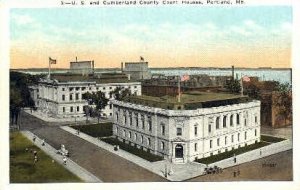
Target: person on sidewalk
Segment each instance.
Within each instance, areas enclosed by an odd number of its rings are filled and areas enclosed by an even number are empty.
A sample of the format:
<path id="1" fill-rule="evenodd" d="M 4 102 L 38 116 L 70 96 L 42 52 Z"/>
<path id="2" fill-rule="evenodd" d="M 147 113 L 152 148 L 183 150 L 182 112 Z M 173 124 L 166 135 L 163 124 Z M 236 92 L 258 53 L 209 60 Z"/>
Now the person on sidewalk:
<path id="1" fill-rule="evenodd" d="M 64 155 L 63 160 L 63 164 L 66 165 L 67 159 Z"/>
<path id="2" fill-rule="evenodd" d="M 42 146 L 45 146 L 45 140 L 43 138 L 42 142 Z"/>
<path id="3" fill-rule="evenodd" d="M 38 158 L 36 154 L 34 157 L 34 165 L 38 160 Z"/>

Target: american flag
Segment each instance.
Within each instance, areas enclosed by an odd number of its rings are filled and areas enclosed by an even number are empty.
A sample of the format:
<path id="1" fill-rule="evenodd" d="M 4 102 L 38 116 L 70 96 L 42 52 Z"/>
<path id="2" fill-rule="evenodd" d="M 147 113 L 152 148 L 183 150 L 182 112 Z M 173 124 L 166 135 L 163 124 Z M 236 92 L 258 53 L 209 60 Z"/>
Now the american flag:
<path id="1" fill-rule="evenodd" d="M 250 78 L 247 76 L 243 76 L 242 79 L 244 82 L 250 82 Z"/>
<path id="2" fill-rule="evenodd" d="M 190 79 L 189 75 L 184 75 L 183 76 L 182 75 L 180 79 L 182 80 L 180 81 L 186 81 Z"/>
<path id="3" fill-rule="evenodd" d="M 49 59 L 49 63 L 52 64 L 56 64 L 56 60 L 51 58 L 50 56 Z"/>

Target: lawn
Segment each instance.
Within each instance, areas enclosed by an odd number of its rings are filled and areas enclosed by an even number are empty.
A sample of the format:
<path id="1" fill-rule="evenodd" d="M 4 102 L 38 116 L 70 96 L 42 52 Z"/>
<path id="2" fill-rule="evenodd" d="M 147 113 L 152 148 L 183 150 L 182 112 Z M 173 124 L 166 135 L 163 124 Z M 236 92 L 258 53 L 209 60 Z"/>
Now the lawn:
<path id="1" fill-rule="evenodd" d="M 279 142 L 287 139 L 272 136 L 262 135 L 261 136 L 261 141 L 263 141 L 273 143 Z"/>
<path id="2" fill-rule="evenodd" d="M 81 133 L 82 132 L 85 133 L 93 137 L 104 137 L 111 136 L 113 135 L 112 130 L 112 123 L 111 122 L 107 123 L 92 124 L 88 125 L 81 125 L 69 126 L 77 130 L 79 129 Z"/>
<path id="3" fill-rule="evenodd" d="M 271 143 L 264 142 L 260 142 L 258 143 L 257 143 L 243 147 L 226 152 L 215 155 L 208 157 L 195 160 L 197 162 L 205 164 L 209 164 L 225 159 L 232 157 L 233 157 L 234 154 L 237 155 L 247 152 L 252 150 L 257 149 L 270 144 Z"/>
<path id="4" fill-rule="evenodd" d="M 119 145 L 120 149 L 121 149 L 135 155 L 151 162 L 153 162 L 163 160 L 163 157 L 158 156 L 142 150 L 138 148 L 122 142 L 116 139 L 117 138 L 109 137 L 111 138 L 106 138 L 100 139 L 103 141 L 110 144 L 115 145 Z"/>
<path id="5" fill-rule="evenodd" d="M 36 183 L 59 182 L 82 182 L 82 180 L 77 177 L 67 170 L 62 166 L 58 163 L 52 161 L 52 159 L 41 150 L 33 144 L 25 137 L 21 133 L 17 132 L 11 132 L 10 135 L 10 183 Z M 34 164 L 34 156 L 31 150 L 37 150 L 38 162 Z"/>

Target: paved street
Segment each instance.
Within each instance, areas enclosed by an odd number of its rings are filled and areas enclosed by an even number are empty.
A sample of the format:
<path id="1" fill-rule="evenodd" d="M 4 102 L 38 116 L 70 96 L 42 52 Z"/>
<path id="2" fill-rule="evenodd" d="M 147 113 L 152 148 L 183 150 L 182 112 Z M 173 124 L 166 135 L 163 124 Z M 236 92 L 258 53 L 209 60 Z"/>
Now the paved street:
<path id="1" fill-rule="evenodd" d="M 59 128 L 60 124 L 54 123 L 47 123 L 28 114 L 23 113 L 21 130 L 30 130 L 55 148 L 59 149 L 61 144 L 64 144 L 71 154 L 71 159 L 78 164 L 93 174 L 104 182 L 128 182 L 151 181 L 166 181 L 165 179 L 139 166 L 97 146 L 82 139 L 71 133 Z M 277 154 L 261 159 L 226 169 L 222 174 L 218 174 L 202 176 L 191 179 L 188 181 L 221 181 L 252 180 L 292 180 L 292 151 L 287 151 L 282 153 Z M 240 175 L 233 177 L 233 172 L 240 170 Z M 267 164 L 275 164 L 275 167 L 261 166 L 266 163 Z"/>
<path id="2" fill-rule="evenodd" d="M 270 156 L 257 160 L 239 165 L 234 167 L 228 168 L 219 174 L 211 174 L 194 178 L 186 181 L 191 181 L 195 182 L 200 181 L 264 181 L 262 180 L 269 181 L 289 181 L 293 180 L 293 154 L 292 150 L 288 150 L 290 151 L 283 152 Z M 236 176 L 235 178 L 233 173 L 236 172 Z M 237 175 L 240 170 L 239 175 Z"/>
<path id="3" fill-rule="evenodd" d="M 60 144 L 64 144 L 71 154 L 70 158 L 75 162 L 89 171 L 100 179 L 105 182 L 126 182 L 159 181 L 167 181 L 161 177 L 130 162 L 108 152 L 65 131 L 59 128 L 57 124 L 46 123 L 40 120 L 33 117 L 26 113 L 22 113 L 22 121 L 21 130 L 29 130 L 38 136 L 43 139 L 52 146 L 58 150 L 60 148 Z"/>

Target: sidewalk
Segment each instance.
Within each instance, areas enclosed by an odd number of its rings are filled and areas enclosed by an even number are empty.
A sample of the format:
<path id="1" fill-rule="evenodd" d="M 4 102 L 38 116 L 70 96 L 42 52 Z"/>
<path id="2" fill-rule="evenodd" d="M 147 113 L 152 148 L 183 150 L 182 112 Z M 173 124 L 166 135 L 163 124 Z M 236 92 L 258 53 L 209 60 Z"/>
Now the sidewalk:
<path id="1" fill-rule="evenodd" d="M 57 150 L 48 144 L 46 142 L 44 146 L 42 146 L 42 139 L 36 137 L 36 139 L 34 143 L 32 139 L 34 135 L 34 134 L 29 131 L 21 131 L 22 134 L 26 137 L 34 144 L 38 147 L 55 160 L 55 161 L 63 166 L 71 172 L 86 182 L 102 182 L 101 180 L 83 168 L 68 158 L 67 160 L 67 164 L 65 165 L 63 165 L 63 156 L 59 154 L 57 154 Z"/>
<path id="2" fill-rule="evenodd" d="M 177 164 L 171 163 L 166 160 L 155 162 L 150 162 L 146 160 L 120 149 L 118 151 L 114 151 L 114 147 L 113 146 L 95 138 L 81 132 L 78 136 L 76 130 L 67 126 L 63 126 L 60 128 L 87 141 L 112 153 L 119 156 L 148 170 L 171 181 L 181 181 L 203 175 L 206 165 L 201 163 L 193 162 L 188 163 L 184 164 Z M 230 158 L 214 163 L 207 165 L 210 166 L 218 166 L 224 169 L 230 167 L 247 162 L 248 162 L 268 156 L 274 154 L 291 149 L 292 148 L 292 144 L 290 140 L 287 140 L 282 142 L 263 147 L 263 153 L 264 154 L 260 155 L 260 149 L 258 149 L 236 156 L 238 163 L 233 163 L 232 158 Z M 171 168 L 173 174 L 166 177 L 165 178 L 164 173 L 166 166 L 168 172 Z"/>
<path id="3" fill-rule="evenodd" d="M 46 114 L 39 111 L 36 111 L 24 110 L 24 112 L 44 121 L 47 122 L 59 123 L 64 125 L 71 124 L 86 124 L 86 117 L 76 117 L 76 120 L 74 117 L 68 118 L 58 118 L 52 117 Z M 88 119 L 88 123 L 91 124 L 93 124 L 98 123 L 98 119 L 96 118 L 89 117 Z M 104 122 L 108 122 L 111 120 L 107 119 L 100 119 L 100 123 Z"/>

